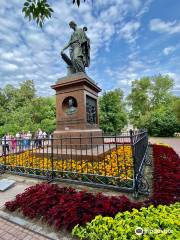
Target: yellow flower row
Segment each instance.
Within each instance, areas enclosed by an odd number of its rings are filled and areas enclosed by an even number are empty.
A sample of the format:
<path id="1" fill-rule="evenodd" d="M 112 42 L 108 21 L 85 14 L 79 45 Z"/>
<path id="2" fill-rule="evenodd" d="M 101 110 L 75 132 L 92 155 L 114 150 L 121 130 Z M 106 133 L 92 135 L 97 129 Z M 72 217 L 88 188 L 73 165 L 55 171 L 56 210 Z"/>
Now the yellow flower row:
<path id="1" fill-rule="evenodd" d="M 132 179 L 133 175 L 133 164 L 131 146 L 119 146 L 118 148 L 112 151 L 108 154 L 102 159 L 98 161 L 94 160 L 91 161 L 83 160 L 65 159 L 67 160 L 59 159 L 53 161 L 53 169 L 58 172 L 75 172 L 79 174 L 94 174 L 104 176 L 112 177 L 116 177 L 122 179 Z M 37 157 L 36 154 L 31 154 L 33 153 L 28 150 L 24 152 L 19 154 L 12 154 L 8 156 L 4 157 L 0 157 L 0 163 L 6 164 L 12 168 L 17 167 L 21 167 L 26 169 L 38 169 L 46 171 L 52 169 L 52 163 L 50 158 L 44 157 Z"/>

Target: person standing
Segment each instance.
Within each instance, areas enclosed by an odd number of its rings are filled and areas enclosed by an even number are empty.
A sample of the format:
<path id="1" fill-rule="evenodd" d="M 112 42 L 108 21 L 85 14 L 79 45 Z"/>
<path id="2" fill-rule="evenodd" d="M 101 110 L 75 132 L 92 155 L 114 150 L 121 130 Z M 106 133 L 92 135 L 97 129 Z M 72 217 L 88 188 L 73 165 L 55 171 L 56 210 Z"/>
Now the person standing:
<path id="1" fill-rule="evenodd" d="M 11 148 L 13 153 L 17 152 L 16 151 L 17 145 L 17 141 L 15 136 L 11 136 Z"/>
<path id="2" fill-rule="evenodd" d="M 26 135 L 27 145 L 28 150 L 29 149 L 31 144 L 32 135 L 30 131 L 28 131 Z"/>
<path id="3" fill-rule="evenodd" d="M 43 133 L 43 146 L 47 145 L 46 144 L 47 136 L 47 134 L 44 130 Z"/>
<path id="4" fill-rule="evenodd" d="M 10 135 L 9 134 L 5 134 L 2 138 L 2 147 L 3 155 L 6 155 L 8 151 L 9 154 L 9 147 Z"/>
<path id="5" fill-rule="evenodd" d="M 41 148 L 42 146 L 43 133 L 41 129 L 38 129 L 38 147 Z"/>
<path id="6" fill-rule="evenodd" d="M 1 140 L 2 144 L 2 155 L 5 155 L 6 153 L 6 136 L 4 135 Z"/>
<path id="7" fill-rule="evenodd" d="M 6 136 L 6 147 L 9 154 L 10 151 L 10 147 L 11 135 L 8 133 Z"/>
<path id="8" fill-rule="evenodd" d="M 47 134 L 44 130 L 43 135 L 43 139 L 46 139 L 47 135 Z"/>
<path id="9" fill-rule="evenodd" d="M 20 132 L 18 136 L 18 139 L 19 151 L 21 151 L 23 147 L 23 132 Z"/>
<path id="10" fill-rule="evenodd" d="M 35 134 L 34 138 L 35 137 L 34 143 L 34 147 L 37 148 L 38 148 L 38 131 L 36 131 Z"/>
<path id="11" fill-rule="evenodd" d="M 17 145 L 19 146 L 20 144 L 19 139 L 20 141 L 20 133 L 18 131 L 15 136 L 17 141 Z"/>
<path id="12" fill-rule="evenodd" d="M 25 131 L 22 131 L 21 136 L 21 150 L 25 150 L 26 148 L 26 143 L 27 139 L 26 141 L 26 135 Z"/>

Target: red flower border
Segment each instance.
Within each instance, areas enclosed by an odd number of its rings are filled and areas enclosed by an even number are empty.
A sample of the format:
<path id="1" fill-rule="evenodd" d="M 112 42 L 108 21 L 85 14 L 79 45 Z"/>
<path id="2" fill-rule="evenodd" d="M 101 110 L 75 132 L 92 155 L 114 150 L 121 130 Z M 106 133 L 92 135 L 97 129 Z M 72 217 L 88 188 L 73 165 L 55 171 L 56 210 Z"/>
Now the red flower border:
<path id="1" fill-rule="evenodd" d="M 168 205 L 172 203 L 176 202 L 180 200 L 180 194 L 179 196 L 180 190 L 180 159 L 177 153 L 170 147 L 165 146 L 161 145 L 155 145 L 154 143 L 153 148 L 154 169 L 153 178 L 153 194 L 152 198 L 148 201 L 146 202 L 152 203 L 155 205 L 162 204 L 166 204 Z"/>
<path id="2" fill-rule="evenodd" d="M 113 197 L 107 197 L 100 193 L 95 195 L 84 191 L 78 191 L 72 188 L 60 187 L 56 184 L 38 184 L 25 190 L 25 192 L 16 196 L 15 200 L 5 203 L 6 208 L 10 211 L 20 210 L 26 216 L 31 218 L 42 217 L 44 221 L 48 222 L 50 225 L 54 225 L 58 229 L 64 227 L 70 230 L 77 224 L 82 225 L 92 220 L 95 216 L 100 214 L 103 216 L 115 216 L 116 213 L 128 210 L 134 208 L 138 209 L 143 206 L 147 206 L 151 204 L 157 205 L 160 204 L 168 204 L 173 203 L 179 200 L 178 196 L 179 178 L 180 177 L 178 173 L 179 169 L 179 157 L 172 148 L 159 145 L 153 145 L 154 168 L 153 185 L 154 192 L 152 197 L 144 202 L 132 202 L 125 196 Z"/>

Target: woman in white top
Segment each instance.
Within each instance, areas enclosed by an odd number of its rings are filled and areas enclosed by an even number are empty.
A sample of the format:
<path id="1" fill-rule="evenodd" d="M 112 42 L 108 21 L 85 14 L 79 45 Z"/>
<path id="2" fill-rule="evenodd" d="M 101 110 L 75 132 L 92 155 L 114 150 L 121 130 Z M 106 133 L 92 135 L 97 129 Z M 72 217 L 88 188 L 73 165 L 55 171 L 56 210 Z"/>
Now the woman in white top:
<path id="1" fill-rule="evenodd" d="M 10 135 L 9 134 L 5 134 L 2 138 L 2 147 L 3 155 L 6 155 L 7 153 L 8 152 L 9 154 L 9 149 Z M 7 149 L 7 152 L 6 151 Z"/>

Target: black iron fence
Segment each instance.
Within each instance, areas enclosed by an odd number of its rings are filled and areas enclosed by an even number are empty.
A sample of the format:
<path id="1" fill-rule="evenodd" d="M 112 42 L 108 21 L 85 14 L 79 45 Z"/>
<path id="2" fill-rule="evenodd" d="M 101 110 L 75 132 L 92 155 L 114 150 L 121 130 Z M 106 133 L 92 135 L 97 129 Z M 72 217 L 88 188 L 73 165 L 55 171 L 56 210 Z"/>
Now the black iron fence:
<path id="1" fill-rule="evenodd" d="M 49 181 L 53 180 L 66 181 L 98 187 L 109 188 L 120 191 L 133 192 L 136 196 L 140 193 L 148 193 L 148 185 L 145 180 L 144 175 L 144 167 L 146 163 L 148 144 L 148 136 L 146 131 L 138 131 L 134 132 L 132 131 L 118 135 L 113 135 L 93 136 L 92 134 L 87 137 L 80 136 L 76 137 L 68 137 L 31 139 L 11 138 L 8 136 L 0 139 L 1 144 L 0 157 L 0 168 L 7 172 L 30 176 L 38 178 L 43 178 Z"/>

